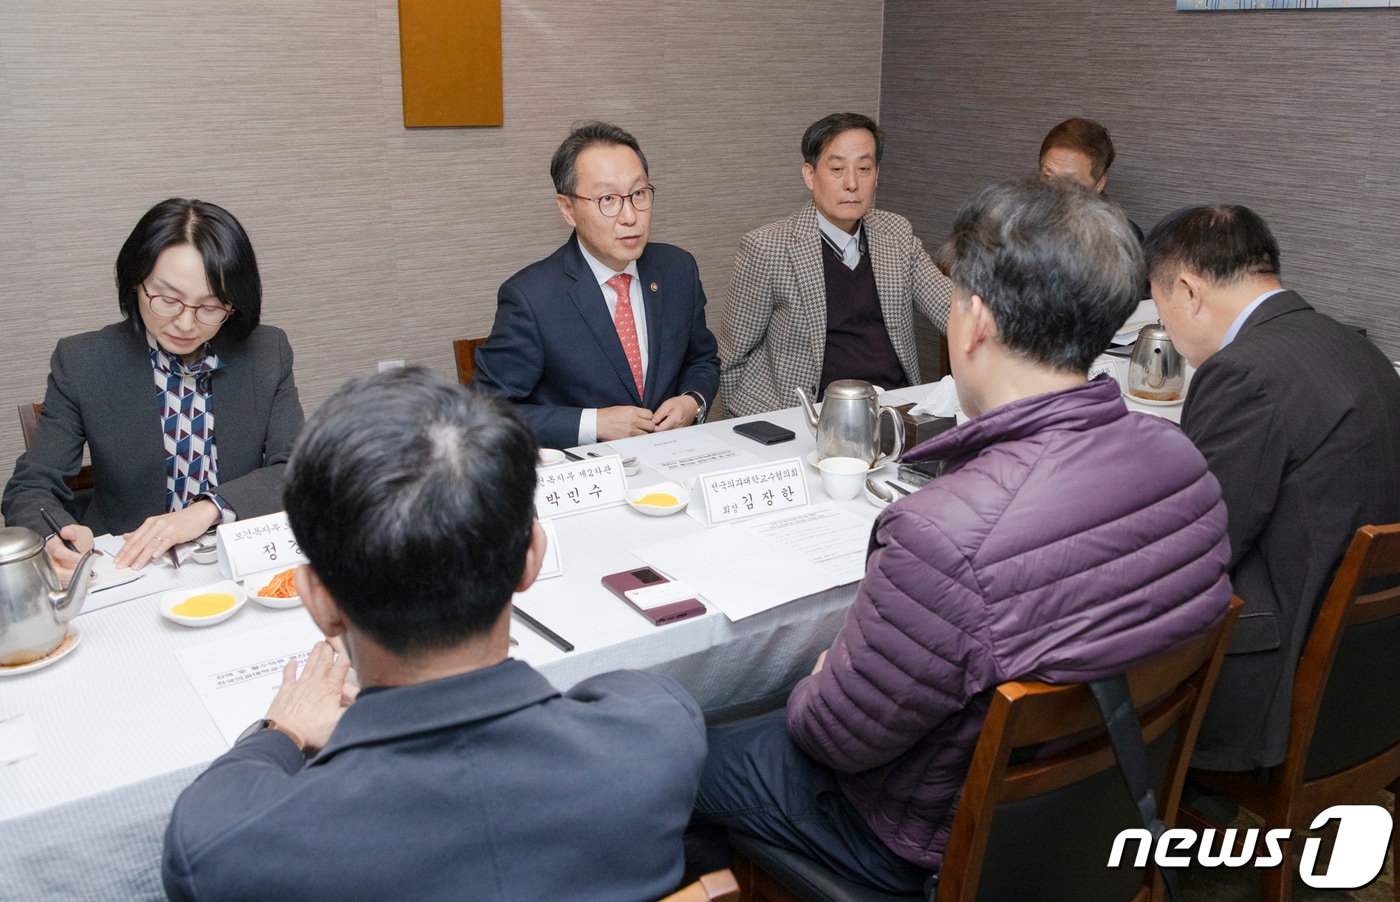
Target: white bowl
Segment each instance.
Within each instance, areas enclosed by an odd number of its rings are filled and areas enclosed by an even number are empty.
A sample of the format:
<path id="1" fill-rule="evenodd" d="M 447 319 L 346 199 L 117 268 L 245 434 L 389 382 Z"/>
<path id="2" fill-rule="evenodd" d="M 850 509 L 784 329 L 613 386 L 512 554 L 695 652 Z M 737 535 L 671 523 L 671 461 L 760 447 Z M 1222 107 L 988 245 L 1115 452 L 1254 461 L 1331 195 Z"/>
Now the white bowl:
<path id="1" fill-rule="evenodd" d="M 205 627 L 214 625 L 228 619 L 240 610 L 247 600 L 247 595 L 241 586 L 230 580 L 223 580 L 200 588 L 175 590 L 164 594 L 161 598 L 161 614 L 168 619 L 181 625 L 193 627 Z M 175 613 L 173 608 L 200 595 L 225 594 L 233 596 L 235 600 L 233 605 L 218 613 L 207 616 L 191 616 Z"/>
<path id="2" fill-rule="evenodd" d="M 260 596 L 257 592 L 272 581 L 272 579 L 284 571 L 293 567 L 269 571 L 248 577 L 243 582 L 243 586 L 249 599 L 265 607 L 274 608 L 291 608 L 301 605 L 301 600 L 299 595 L 283 598 Z"/>
<path id="3" fill-rule="evenodd" d="M 632 508 L 648 516 L 668 516 L 685 510 L 692 493 L 674 482 L 664 482 L 640 488 L 628 488 L 624 497 Z M 669 494 L 677 499 L 677 504 L 666 506 L 640 503 L 641 499 L 651 494 Z"/>

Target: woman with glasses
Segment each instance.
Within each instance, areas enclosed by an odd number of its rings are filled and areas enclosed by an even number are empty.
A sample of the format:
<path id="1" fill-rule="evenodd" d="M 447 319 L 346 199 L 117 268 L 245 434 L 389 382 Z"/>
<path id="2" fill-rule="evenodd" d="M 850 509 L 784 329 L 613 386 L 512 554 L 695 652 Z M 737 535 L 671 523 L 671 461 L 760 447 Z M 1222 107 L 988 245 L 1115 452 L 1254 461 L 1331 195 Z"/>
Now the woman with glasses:
<path id="1" fill-rule="evenodd" d="M 262 285 L 249 237 L 230 212 L 207 202 L 174 198 L 156 205 L 141 218 L 121 249 L 116 262 L 116 288 L 124 322 L 61 340 L 53 354 L 43 407 L 29 448 L 19 459 L 2 498 L 4 522 L 46 533 L 45 512 L 62 528 L 45 546 L 50 559 L 66 578 L 96 534 L 114 533 L 127 540 L 114 564 L 133 569 L 222 523 L 280 510 L 283 469 L 304 418 L 294 381 L 292 351 L 283 331 L 260 323 Z M 91 501 L 80 512 L 66 480 L 80 471 L 85 443 L 91 458 L 94 486 Z"/>

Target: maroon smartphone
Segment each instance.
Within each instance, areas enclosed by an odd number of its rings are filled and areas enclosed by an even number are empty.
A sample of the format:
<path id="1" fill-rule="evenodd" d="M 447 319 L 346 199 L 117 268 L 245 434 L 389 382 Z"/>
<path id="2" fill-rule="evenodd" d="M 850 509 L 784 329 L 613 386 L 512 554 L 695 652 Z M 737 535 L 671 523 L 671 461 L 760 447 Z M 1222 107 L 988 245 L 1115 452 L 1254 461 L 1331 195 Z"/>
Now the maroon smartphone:
<path id="1" fill-rule="evenodd" d="M 706 613 L 706 607 L 696 597 L 677 600 L 667 599 L 663 587 L 671 582 L 648 566 L 604 576 L 601 581 L 606 588 L 657 626 Z"/>

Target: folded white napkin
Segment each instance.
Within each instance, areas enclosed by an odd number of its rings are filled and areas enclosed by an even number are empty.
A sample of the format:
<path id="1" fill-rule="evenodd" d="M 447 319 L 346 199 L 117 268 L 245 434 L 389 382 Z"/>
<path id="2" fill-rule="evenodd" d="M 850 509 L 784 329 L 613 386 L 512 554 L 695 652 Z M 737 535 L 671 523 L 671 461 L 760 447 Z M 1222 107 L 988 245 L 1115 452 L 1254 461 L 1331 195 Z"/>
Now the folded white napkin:
<path id="1" fill-rule="evenodd" d="M 953 377 L 948 375 L 935 385 L 928 395 L 908 412 L 912 415 L 926 415 L 940 417 L 952 417 L 960 414 L 960 409 Z"/>

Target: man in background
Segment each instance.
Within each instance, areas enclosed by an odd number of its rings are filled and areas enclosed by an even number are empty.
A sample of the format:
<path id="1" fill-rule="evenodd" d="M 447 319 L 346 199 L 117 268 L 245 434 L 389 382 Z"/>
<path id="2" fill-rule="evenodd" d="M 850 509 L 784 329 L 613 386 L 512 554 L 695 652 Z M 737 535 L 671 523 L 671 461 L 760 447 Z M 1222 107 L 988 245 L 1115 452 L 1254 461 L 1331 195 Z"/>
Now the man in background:
<path id="1" fill-rule="evenodd" d="M 575 233 L 551 256 L 518 272 L 500 287 L 497 315 L 489 338 L 476 350 L 474 386 L 512 402 L 544 445 L 561 448 L 681 427 L 703 421 L 716 392 L 719 370 L 716 342 L 705 322 L 706 300 L 695 259 L 681 248 L 648 241 L 655 191 L 641 147 L 631 134 L 609 123 L 593 122 L 575 128 L 555 152 L 550 167 L 560 213 Z"/>
<path id="2" fill-rule="evenodd" d="M 1152 231 L 1145 247 L 1153 298 L 1174 345 L 1196 369 L 1184 403 L 1181 424 L 1220 481 L 1229 515 L 1230 575 L 1243 607 L 1198 737 L 1193 766 L 1238 772 L 1277 764 L 1285 757 L 1295 668 L 1320 603 L 1357 527 L 1400 520 L 1400 376 L 1370 340 L 1316 310 L 1281 284 L 1279 247 L 1264 220 L 1245 206 L 1214 205 L 1186 208 L 1168 216 Z"/>
<path id="3" fill-rule="evenodd" d="M 856 113 L 836 113 L 809 126 L 802 140 L 802 175 L 813 200 L 793 216 L 750 232 L 741 240 L 721 329 L 722 350 L 721 393 L 729 415 L 743 416 L 795 405 L 798 386 L 817 398 L 831 381 L 855 378 L 890 389 L 922 382 L 912 320 L 915 308 L 942 331 L 947 319 L 952 286 L 933 264 L 905 217 L 873 208 L 885 134 L 872 119 Z"/>
<path id="4" fill-rule="evenodd" d="M 703 721 L 693 699 L 671 680 L 637 672 L 615 672 L 588 678 L 563 695 L 526 663 L 508 658 L 512 592 L 528 590 L 540 568 L 546 538 L 534 514 L 536 445 L 527 427 L 502 403 L 416 368 L 354 378 L 314 414 L 293 451 L 284 488 L 287 516 L 309 564 L 297 568 L 296 585 L 308 613 L 329 641 L 314 646 L 300 675 L 291 661 L 266 718 L 256 722 L 179 797 L 166 836 L 162 878 L 171 899 L 617 899 L 655 899 L 673 890 L 682 876 L 682 839 L 706 750 Z M 352 665 L 362 688 L 348 709 L 341 706 Z"/>
<path id="5" fill-rule="evenodd" d="M 1064 121 L 1052 128 L 1042 142 L 1039 159 L 1040 173 L 1043 178 L 1063 178 L 1077 183 L 1097 193 L 1103 193 L 1109 179 L 1109 170 L 1116 156 L 1114 145 L 1107 130 L 1102 124 L 1090 119 L 1076 117 Z M 1140 242 L 1143 238 L 1143 231 L 1130 220 L 1130 225 Z"/>

